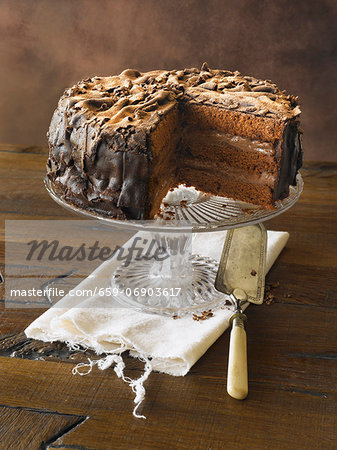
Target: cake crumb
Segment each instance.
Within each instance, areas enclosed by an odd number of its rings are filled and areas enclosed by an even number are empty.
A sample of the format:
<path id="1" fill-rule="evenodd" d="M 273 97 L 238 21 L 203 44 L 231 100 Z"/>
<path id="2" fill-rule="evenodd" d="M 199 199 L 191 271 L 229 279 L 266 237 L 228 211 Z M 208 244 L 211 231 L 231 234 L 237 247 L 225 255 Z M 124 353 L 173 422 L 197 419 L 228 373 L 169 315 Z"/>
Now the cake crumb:
<path id="1" fill-rule="evenodd" d="M 256 270 L 252 269 L 251 274 L 251 276 L 256 276 L 257 273 Z"/>
<path id="2" fill-rule="evenodd" d="M 179 316 L 175 314 L 171 317 L 175 320 L 179 319 Z"/>
<path id="3" fill-rule="evenodd" d="M 280 286 L 280 282 L 278 280 L 277 282 L 271 283 L 266 284 L 265 291 L 264 300 L 263 302 L 268 305 L 269 305 L 275 302 L 276 298 L 272 291 Z"/>
<path id="4" fill-rule="evenodd" d="M 208 318 L 215 316 L 214 315 L 211 309 L 206 311 L 202 311 L 200 315 L 194 314 L 193 315 L 193 320 L 197 321 L 209 319 Z"/>
<path id="5" fill-rule="evenodd" d="M 232 303 L 230 300 L 229 300 L 227 298 L 224 304 L 228 306 L 233 304 Z"/>
<path id="6" fill-rule="evenodd" d="M 275 300 L 275 296 L 273 294 L 269 293 L 265 296 L 264 301 L 264 303 L 268 305 L 273 304 Z"/>
<path id="7" fill-rule="evenodd" d="M 187 206 L 187 201 L 186 200 L 182 200 L 180 201 L 180 205 L 182 208 L 186 208 Z"/>

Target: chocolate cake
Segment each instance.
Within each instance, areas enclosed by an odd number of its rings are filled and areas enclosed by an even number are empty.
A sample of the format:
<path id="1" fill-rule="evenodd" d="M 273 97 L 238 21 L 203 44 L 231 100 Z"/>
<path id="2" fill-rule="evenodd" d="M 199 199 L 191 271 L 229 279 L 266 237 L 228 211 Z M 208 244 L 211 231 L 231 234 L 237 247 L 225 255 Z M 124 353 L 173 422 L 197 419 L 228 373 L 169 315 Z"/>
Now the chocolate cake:
<path id="1" fill-rule="evenodd" d="M 122 219 L 153 218 L 158 211 L 162 200 L 169 189 L 181 184 L 194 187 L 200 191 L 272 208 L 276 201 L 288 195 L 290 185 L 295 184 L 297 171 L 301 165 L 302 156 L 298 116 L 301 112 L 296 98 L 280 91 L 274 83 L 224 70 L 212 70 L 204 63 L 200 70 L 195 68 L 169 71 L 159 70 L 143 73 L 133 70 L 125 70 L 119 76 L 87 78 L 64 92 L 53 116 L 48 134 L 50 151 L 47 166 L 47 175 L 56 193 L 66 202 L 101 215 Z"/>

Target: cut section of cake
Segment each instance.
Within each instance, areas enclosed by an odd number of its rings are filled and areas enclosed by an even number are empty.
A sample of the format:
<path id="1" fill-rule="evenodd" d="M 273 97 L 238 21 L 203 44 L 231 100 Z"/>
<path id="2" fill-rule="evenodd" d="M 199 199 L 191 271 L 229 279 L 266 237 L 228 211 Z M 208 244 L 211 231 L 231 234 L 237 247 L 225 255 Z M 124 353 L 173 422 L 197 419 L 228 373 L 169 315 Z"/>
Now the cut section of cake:
<path id="1" fill-rule="evenodd" d="M 63 201 L 99 215 L 122 219 L 151 219 L 158 213 L 162 200 L 170 189 L 182 184 L 216 196 L 223 196 L 273 209 L 276 201 L 287 196 L 291 185 L 296 184 L 296 175 L 302 163 L 302 155 L 299 122 L 300 109 L 296 98 L 280 91 L 272 82 L 244 76 L 237 72 L 209 69 L 205 63 L 201 69 L 187 69 L 175 71 L 156 71 L 141 73 L 135 70 L 127 70 L 116 76 L 90 78 L 82 81 L 64 93 L 53 116 L 48 134 L 50 151 L 47 166 L 47 175 L 55 192 Z"/>

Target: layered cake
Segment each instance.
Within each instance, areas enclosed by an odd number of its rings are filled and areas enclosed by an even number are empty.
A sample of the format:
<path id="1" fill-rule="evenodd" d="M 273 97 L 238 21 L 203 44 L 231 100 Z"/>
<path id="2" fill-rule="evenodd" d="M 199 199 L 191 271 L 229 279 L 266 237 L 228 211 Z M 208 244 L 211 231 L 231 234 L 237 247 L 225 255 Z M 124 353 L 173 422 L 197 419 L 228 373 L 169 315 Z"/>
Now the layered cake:
<path id="1" fill-rule="evenodd" d="M 194 187 L 200 191 L 272 208 L 277 200 L 287 197 L 290 185 L 296 184 L 296 175 L 302 160 L 299 120 L 300 109 L 296 98 L 281 91 L 271 82 L 225 70 L 212 70 L 204 63 L 201 69 L 159 70 L 143 73 L 128 69 L 116 76 L 87 78 L 64 92 L 53 116 L 48 134 L 50 152 L 47 164 L 47 175 L 56 194 L 68 203 L 97 214 L 120 219 L 151 219 L 158 213 L 162 200 L 169 190 L 181 184 Z"/>

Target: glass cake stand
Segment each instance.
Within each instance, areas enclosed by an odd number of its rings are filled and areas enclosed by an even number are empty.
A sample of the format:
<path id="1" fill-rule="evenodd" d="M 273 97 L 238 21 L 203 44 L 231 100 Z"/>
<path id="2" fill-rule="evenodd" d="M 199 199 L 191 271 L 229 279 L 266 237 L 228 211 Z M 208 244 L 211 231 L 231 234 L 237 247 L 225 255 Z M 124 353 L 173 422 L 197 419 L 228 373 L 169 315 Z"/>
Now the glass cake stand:
<path id="1" fill-rule="evenodd" d="M 303 189 L 303 179 L 298 173 L 296 186 L 291 186 L 288 197 L 276 203 L 275 208 L 269 209 L 223 197 L 212 196 L 187 187 L 181 186 L 168 194 L 163 201 L 160 218 L 150 221 L 132 220 L 124 221 L 102 216 L 92 211 L 88 211 L 66 202 L 56 194 L 51 183 L 45 177 L 45 186 L 52 198 L 60 205 L 85 217 L 97 219 L 116 228 L 135 232 L 149 245 L 156 243 L 155 247 L 160 250 L 156 257 L 135 257 L 129 265 L 121 264 L 111 275 L 111 287 L 119 294 L 114 297 L 121 305 L 148 313 L 175 316 L 180 316 L 187 313 L 196 313 L 222 306 L 224 302 L 224 295 L 213 288 L 218 268 L 218 262 L 214 259 L 192 253 L 194 233 L 225 230 L 257 224 L 273 218 L 286 211 L 297 202 Z"/>

